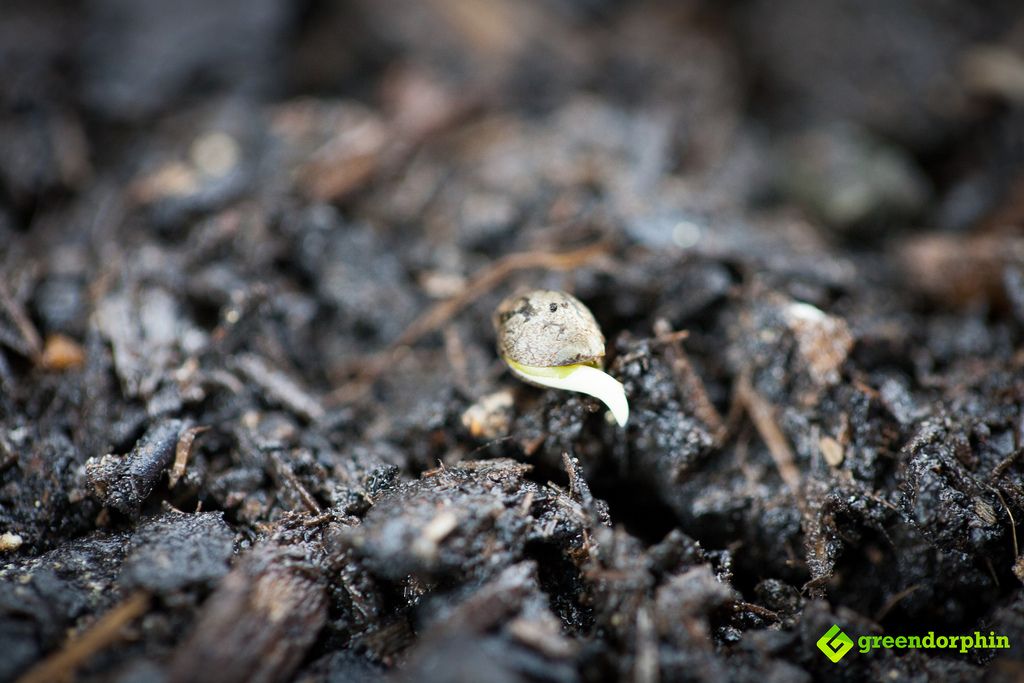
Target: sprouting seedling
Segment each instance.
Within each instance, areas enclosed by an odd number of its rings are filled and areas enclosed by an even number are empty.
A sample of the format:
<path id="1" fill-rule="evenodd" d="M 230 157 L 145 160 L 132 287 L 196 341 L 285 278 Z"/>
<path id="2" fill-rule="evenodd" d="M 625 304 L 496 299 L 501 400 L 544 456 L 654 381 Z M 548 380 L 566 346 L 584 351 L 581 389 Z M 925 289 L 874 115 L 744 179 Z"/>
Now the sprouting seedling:
<path id="1" fill-rule="evenodd" d="M 582 302 L 568 293 L 551 290 L 536 290 L 507 298 L 496 309 L 494 319 L 499 354 L 515 376 L 530 384 L 584 393 L 603 401 L 620 427 L 628 420 L 629 408 L 623 385 L 601 369 L 605 354 L 604 337 L 593 315 Z"/>

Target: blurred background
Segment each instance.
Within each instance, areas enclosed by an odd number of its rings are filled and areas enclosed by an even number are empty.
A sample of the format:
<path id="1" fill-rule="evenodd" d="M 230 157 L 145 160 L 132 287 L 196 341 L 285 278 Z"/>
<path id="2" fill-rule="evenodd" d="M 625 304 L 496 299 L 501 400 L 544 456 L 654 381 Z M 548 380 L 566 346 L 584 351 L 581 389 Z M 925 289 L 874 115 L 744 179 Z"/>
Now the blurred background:
<path id="1" fill-rule="evenodd" d="M 117 183 L 166 230 L 181 230 L 183 222 L 240 198 L 295 191 L 314 201 L 347 206 L 386 229 L 405 230 L 448 252 L 436 266 L 454 267 L 458 252 L 500 253 L 538 223 L 550 223 L 553 200 L 568 187 L 578 191 L 555 209 L 578 217 L 592 209 L 640 243 L 691 242 L 706 237 L 717 216 L 754 207 L 790 206 L 811 217 L 825 237 L 857 244 L 922 227 L 956 234 L 986 218 L 1017 219 L 1012 200 L 1024 146 L 1020 109 L 1024 94 L 1024 13 L 1015 1 L 854 0 L 702 1 L 552 0 L 302 1 L 279 0 L 27 2 L 5 2 L 0 27 L 0 224 L 19 234 L 61 217 L 75 201 Z M 374 193 L 387 176 L 387 192 Z"/>
<path id="2" fill-rule="evenodd" d="M 120 666 L 126 680 L 186 680 L 198 670 L 284 680 L 312 661 L 310 680 L 346 680 L 346 666 L 374 680 L 407 657 L 411 679 L 466 662 L 476 680 L 602 680 L 741 673 L 737 680 L 809 680 L 834 674 L 814 643 L 833 622 L 865 632 L 988 627 L 1024 640 L 1024 572 L 1012 511 L 1024 515 L 1021 472 L 1024 287 L 1024 5 L 1018 0 L 81 0 L 5 0 L 0 7 L 0 552 L 14 559 L 0 570 L 0 641 L 13 643 L 0 677 L 25 671 L 136 589 L 157 597 L 133 640 L 91 661 L 91 681 Z M 588 398 L 527 388 L 509 379 L 495 355 L 490 311 L 514 288 L 570 289 L 592 308 L 608 340 L 610 371 L 626 384 L 633 412 L 627 430 L 612 429 Z M 282 599 L 313 607 L 283 636 L 222 578 L 233 564 L 244 588 L 300 567 L 309 584 Z M 850 667 L 848 679 L 979 674 L 988 660 L 888 655 Z M 521 596 L 502 622 L 473 621 L 474 600 L 497 579 L 497 594 Z M 172 482 L 165 476 L 181 434 L 198 444 Z M 282 649 L 250 647 L 239 613 Z M 200 537 L 203 562 L 179 561 Z M 431 528 L 425 522 L 445 504 L 455 511 Z"/>

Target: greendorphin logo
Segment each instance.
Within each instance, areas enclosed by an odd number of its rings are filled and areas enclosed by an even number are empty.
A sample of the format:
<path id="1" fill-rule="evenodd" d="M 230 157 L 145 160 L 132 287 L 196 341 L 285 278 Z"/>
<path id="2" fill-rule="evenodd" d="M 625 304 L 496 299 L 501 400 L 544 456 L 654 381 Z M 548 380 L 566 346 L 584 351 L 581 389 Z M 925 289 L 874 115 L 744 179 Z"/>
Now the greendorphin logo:
<path id="1" fill-rule="evenodd" d="M 1008 637 L 991 631 L 987 635 L 977 631 L 969 635 L 936 635 L 932 630 L 923 635 L 893 636 L 863 635 L 856 638 L 856 647 L 859 653 L 866 654 L 875 649 L 948 649 L 966 653 L 972 650 L 985 649 L 1009 649 L 1011 645 Z M 821 637 L 817 642 L 817 646 L 833 664 L 838 662 L 855 647 L 853 640 L 834 623 Z"/>
<path id="2" fill-rule="evenodd" d="M 844 632 L 840 630 L 839 626 L 834 624 L 817 642 L 817 647 L 834 663 L 838 662 L 853 646 L 853 642 Z"/>

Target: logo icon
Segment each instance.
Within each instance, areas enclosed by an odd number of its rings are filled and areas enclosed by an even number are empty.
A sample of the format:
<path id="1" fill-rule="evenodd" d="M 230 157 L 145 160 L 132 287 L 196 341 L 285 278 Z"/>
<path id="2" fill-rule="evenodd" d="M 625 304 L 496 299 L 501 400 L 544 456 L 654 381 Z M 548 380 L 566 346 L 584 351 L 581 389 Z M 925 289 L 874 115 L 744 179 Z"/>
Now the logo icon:
<path id="1" fill-rule="evenodd" d="M 849 650 L 853 648 L 854 643 L 845 633 L 840 630 L 839 626 L 834 624 L 817 642 L 817 646 L 833 663 L 837 663 Z"/>

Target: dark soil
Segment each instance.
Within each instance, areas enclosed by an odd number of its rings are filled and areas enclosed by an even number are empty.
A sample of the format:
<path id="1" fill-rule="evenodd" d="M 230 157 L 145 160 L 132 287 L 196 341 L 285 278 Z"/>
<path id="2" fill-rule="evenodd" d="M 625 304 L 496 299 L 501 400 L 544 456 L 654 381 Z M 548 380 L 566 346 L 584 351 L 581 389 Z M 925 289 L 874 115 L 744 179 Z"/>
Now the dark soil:
<path id="1" fill-rule="evenodd" d="M 0 11 L 0 680 L 157 681 L 601 681 L 1020 680 L 1024 675 L 1024 563 L 1015 526 L 1024 515 L 1024 13 L 1015 0 L 961 3 L 908 0 L 750 0 L 725 3 L 594 0 L 303 0 L 99 0 L 76 2 L 13 0 Z M 625 383 L 632 417 L 620 430 L 595 399 L 519 384 L 497 358 L 490 314 L 501 299 L 522 288 L 568 289 L 592 309 L 608 340 L 608 371 Z M 815 645 L 833 623 L 858 636 L 994 632 L 1009 637 L 1011 649 L 854 651 L 834 665 Z"/>

